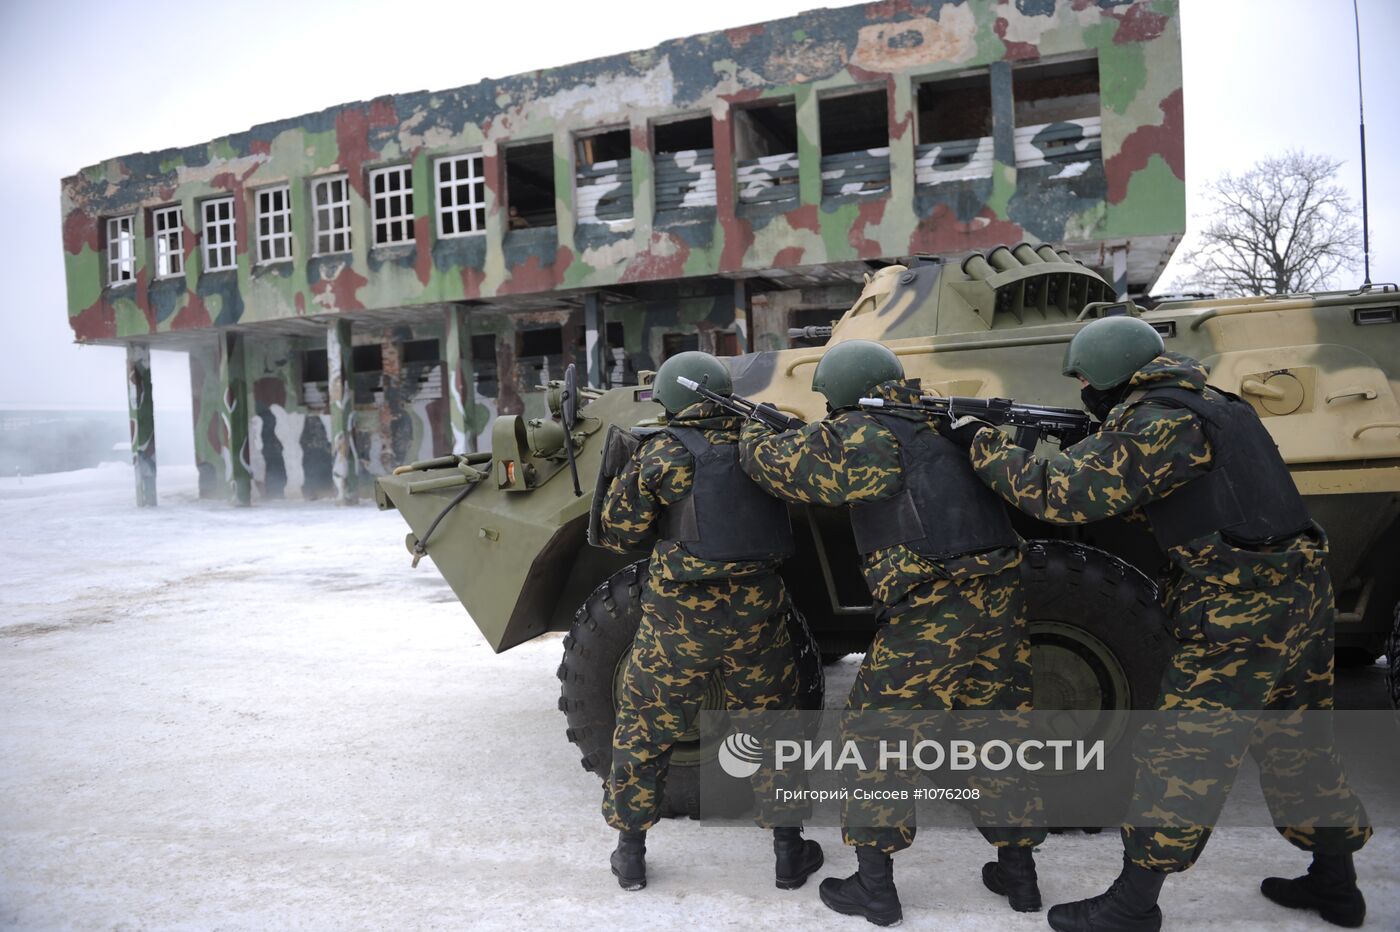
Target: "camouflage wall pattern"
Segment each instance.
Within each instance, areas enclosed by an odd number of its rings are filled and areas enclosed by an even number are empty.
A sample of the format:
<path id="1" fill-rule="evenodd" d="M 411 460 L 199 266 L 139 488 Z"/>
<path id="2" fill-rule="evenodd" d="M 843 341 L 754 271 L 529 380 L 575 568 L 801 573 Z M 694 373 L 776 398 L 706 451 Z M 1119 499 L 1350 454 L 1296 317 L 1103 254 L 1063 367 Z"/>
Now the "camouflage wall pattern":
<path id="1" fill-rule="evenodd" d="M 557 316 L 564 345 L 548 353 L 552 378 L 571 360 L 584 368 L 583 297 L 600 294 L 609 324 L 605 364 L 653 369 L 689 333 L 722 353 L 756 345 L 743 300 L 723 295 L 736 278 L 783 288 L 794 273 L 808 286 L 858 283 L 864 262 L 927 253 L 952 254 L 1025 240 L 1062 242 L 1092 266 L 1126 255 L 1124 287 L 1151 283 L 1184 229 L 1180 40 L 1176 0 L 911 0 L 834 9 L 667 42 L 652 49 L 447 90 L 394 95 L 261 125 L 201 145 L 112 158 L 63 180 L 62 206 L 69 321 L 78 341 L 190 351 L 203 489 L 243 480 L 208 405 L 232 388 L 220 381 L 219 331 L 237 327 L 246 365 L 284 361 L 246 376 L 249 474 L 260 494 L 325 494 L 320 459 L 327 448 L 367 477 L 409 458 L 483 442 L 491 413 L 539 405 L 535 384 L 516 367 L 531 313 Z M 295 372 L 301 354 L 335 343 L 333 322 L 350 326 L 350 346 L 380 345 L 378 385 L 327 420 L 329 400 L 305 399 Z M 438 341 L 435 399 L 396 362 L 406 334 Z M 847 112 L 876 115 L 860 138 Z M 481 348 L 484 333 L 497 336 L 494 359 Z"/>

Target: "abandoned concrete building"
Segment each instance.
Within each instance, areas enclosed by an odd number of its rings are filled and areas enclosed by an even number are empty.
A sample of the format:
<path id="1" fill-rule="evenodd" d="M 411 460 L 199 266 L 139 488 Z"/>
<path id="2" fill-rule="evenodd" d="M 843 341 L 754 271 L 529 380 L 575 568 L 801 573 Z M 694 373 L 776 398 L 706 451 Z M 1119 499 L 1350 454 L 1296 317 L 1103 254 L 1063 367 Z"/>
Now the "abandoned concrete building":
<path id="1" fill-rule="evenodd" d="M 154 504 L 156 468 L 149 360 L 151 348 L 189 352 L 201 494 L 242 502 L 286 495 L 354 500 L 371 477 L 409 461 L 485 446 L 494 414 L 543 411 L 542 385 L 574 362 L 592 386 L 627 382 L 681 349 L 731 354 L 790 346 L 789 329 L 829 323 L 851 304 L 867 271 L 923 253 L 952 258 L 1003 243 L 1054 241 L 1128 293 L 1151 287 L 1185 229 L 1179 18 L 1171 0 L 912 1 L 837 8 L 668 42 L 652 49 L 441 91 L 398 94 L 261 125 L 196 146 L 112 158 L 63 180 L 62 207 L 69 319 L 77 341 L 126 346 L 138 502 Z"/>

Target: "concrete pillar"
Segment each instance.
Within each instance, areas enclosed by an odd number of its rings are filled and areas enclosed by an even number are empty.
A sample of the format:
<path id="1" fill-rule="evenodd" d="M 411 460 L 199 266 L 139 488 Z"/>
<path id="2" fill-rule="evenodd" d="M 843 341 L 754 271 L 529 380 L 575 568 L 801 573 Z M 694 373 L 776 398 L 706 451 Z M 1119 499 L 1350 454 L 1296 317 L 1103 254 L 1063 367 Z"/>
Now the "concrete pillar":
<path id="1" fill-rule="evenodd" d="M 445 309 L 445 325 L 444 358 L 446 366 L 445 383 L 449 401 L 449 421 L 453 440 L 452 449 L 454 453 L 461 454 L 478 451 L 477 436 L 479 427 L 476 423 L 475 377 L 472 358 L 472 327 L 468 307 L 457 305 Z"/>
<path id="2" fill-rule="evenodd" d="M 742 354 L 750 351 L 751 312 L 748 279 L 735 278 L 733 283 L 734 327 L 738 344 L 738 352 Z"/>
<path id="3" fill-rule="evenodd" d="M 136 502 L 139 507 L 154 507 L 157 503 L 156 481 L 157 469 L 151 376 L 150 351 L 148 345 L 129 343 L 126 348 L 126 367 L 130 437 L 135 479 Z"/>
<path id="4" fill-rule="evenodd" d="M 607 366 L 605 357 L 606 343 L 606 323 L 600 296 L 595 292 L 589 292 L 584 297 L 585 348 L 586 364 L 586 384 L 593 388 L 606 388 Z"/>
<path id="5" fill-rule="evenodd" d="M 1015 150 L 1014 101 L 1011 63 L 1001 61 L 990 64 L 991 101 L 992 105 L 994 161 L 1014 168 L 1016 163 Z"/>
<path id="6" fill-rule="evenodd" d="M 353 356 L 351 323 L 347 320 L 332 320 L 327 330 L 328 389 L 331 429 L 332 473 L 338 504 L 355 504 L 358 499 L 358 460 L 354 439 L 354 413 Z"/>
<path id="7" fill-rule="evenodd" d="M 1113 286 L 1118 299 L 1126 299 L 1128 290 L 1127 270 L 1128 246 L 1118 246 L 1110 249 L 1112 264 Z"/>
<path id="8" fill-rule="evenodd" d="M 233 505 L 246 506 L 251 503 L 252 470 L 251 465 L 251 446 L 249 434 L 249 407 L 245 365 L 243 335 L 234 331 L 225 331 L 219 335 L 219 373 L 222 396 L 223 444 L 228 498 Z"/>
<path id="9" fill-rule="evenodd" d="M 801 205 L 820 205 L 822 196 L 819 102 L 816 91 L 809 85 L 800 85 L 795 92 L 795 116 L 797 127 L 797 152 L 799 163 L 799 196 Z"/>

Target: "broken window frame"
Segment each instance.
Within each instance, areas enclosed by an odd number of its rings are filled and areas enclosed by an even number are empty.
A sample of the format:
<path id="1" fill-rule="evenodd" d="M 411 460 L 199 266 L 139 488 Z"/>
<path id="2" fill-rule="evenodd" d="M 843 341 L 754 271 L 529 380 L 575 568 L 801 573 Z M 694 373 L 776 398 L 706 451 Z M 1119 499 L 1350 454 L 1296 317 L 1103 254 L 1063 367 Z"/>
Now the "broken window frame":
<path id="1" fill-rule="evenodd" d="M 699 208 L 713 210 L 717 203 L 713 116 L 708 112 L 671 116 L 651 122 L 650 133 L 653 151 L 653 177 L 655 208 L 658 214 L 678 210 Z M 709 131 L 709 147 L 691 149 L 663 148 L 657 137 L 658 131 L 663 127 L 683 123 L 703 123 Z M 693 155 L 689 165 L 682 164 L 682 154 Z"/>
<path id="2" fill-rule="evenodd" d="M 434 160 L 434 177 L 437 211 L 437 235 L 442 239 L 485 234 L 486 230 L 486 217 L 484 159 L 482 153 L 468 153 L 444 157 Z M 463 229 L 463 219 L 467 219 L 467 229 Z M 443 169 L 448 169 L 448 177 L 444 178 Z M 464 166 L 468 169 L 465 175 L 461 172 Z"/>
<path id="3" fill-rule="evenodd" d="M 518 230 L 541 229 L 555 229 L 558 225 L 558 206 L 556 194 L 557 180 L 554 176 L 555 167 L 553 151 L 553 138 L 548 139 L 524 140 L 510 143 L 503 148 L 505 187 L 505 231 L 507 235 Z M 548 211 L 549 221 L 545 223 L 533 223 L 515 201 L 511 183 L 512 166 L 517 166 L 520 150 L 544 147 L 550 153 L 547 160 L 551 187 L 545 192 L 544 199 L 549 205 Z M 516 209 L 519 221 L 512 219 L 510 212 L 512 208 Z M 545 213 L 542 207 L 540 213 Z"/>
<path id="4" fill-rule="evenodd" d="M 632 194 L 632 168 L 629 125 L 596 128 L 575 135 L 573 140 L 575 155 L 574 184 L 574 200 L 577 223 L 625 223 L 634 219 L 635 209 Z M 613 216 L 601 216 L 597 213 L 603 197 L 591 198 L 590 188 L 602 184 L 597 166 L 614 162 L 611 173 L 621 176 L 614 203 L 617 210 L 625 206 L 626 213 Z M 584 162 L 584 148 L 591 148 L 591 141 L 607 135 L 622 135 L 629 154 L 621 158 Z"/>
<path id="5" fill-rule="evenodd" d="M 990 68 L 982 67 L 964 71 L 935 75 L 915 80 L 912 88 L 915 117 L 915 186 L 934 185 L 950 181 L 961 181 L 992 177 L 995 133 Z M 930 129 L 924 122 L 933 115 L 921 108 L 920 98 L 927 88 L 943 85 L 949 88 L 946 93 L 957 94 L 961 90 L 953 86 L 962 84 L 970 85 L 979 84 L 986 97 L 985 135 L 963 139 L 943 138 L 922 142 Z M 953 143 L 964 143 L 953 155 L 945 154 L 943 147 Z M 971 142 L 977 143 L 970 151 L 960 152 Z"/>
<path id="6" fill-rule="evenodd" d="M 228 271 L 237 268 L 236 248 L 235 199 L 231 196 L 205 199 L 201 204 L 202 231 L 201 240 L 203 267 L 204 272 Z"/>
<path id="7" fill-rule="evenodd" d="M 352 248 L 352 234 L 350 210 L 350 191 L 348 175 L 338 174 L 313 179 L 311 187 L 312 201 L 314 245 L 314 255 L 319 257 L 348 253 Z"/>
<path id="8" fill-rule="evenodd" d="M 254 192 L 255 198 L 257 226 L 255 237 L 257 244 L 257 264 L 264 265 L 291 261 L 293 257 L 292 224 L 290 185 L 279 185 L 260 189 Z"/>
<path id="9" fill-rule="evenodd" d="M 126 214 L 108 218 L 106 222 L 106 254 L 107 282 L 108 286 L 129 284 L 135 281 L 135 214 Z"/>
<path id="10" fill-rule="evenodd" d="M 1012 72 L 1012 117 L 1015 146 L 1015 161 L 1018 168 L 1029 168 L 1061 163 L 1088 162 L 1101 159 L 1102 83 L 1102 73 L 1097 56 L 1091 53 L 1046 60 L 1037 60 L 1017 65 Z M 1051 120 L 1044 119 L 1044 113 L 1032 117 L 1024 112 L 1022 96 L 1017 93 L 1018 86 L 1024 87 L 1026 81 L 1065 76 L 1078 68 L 1086 73 L 1092 69 L 1095 88 L 1093 95 L 1097 105 L 1092 112 L 1080 117 L 1062 117 Z M 1081 137 L 1076 141 L 1072 135 L 1044 140 L 1052 144 L 1061 143 L 1060 148 L 1044 151 L 1034 146 L 1034 139 L 1053 125 L 1073 123 L 1084 120 Z M 1067 97 L 1040 97 L 1039 101 L 1072 99 Z M 1037 118 L 1040 122 L 1022 122 Z M 1072 97 L 1088 97 L 1086 93 Z M 1062 145 L 1067 138 L 1070 145 Z"/>
<path id="11" fill-rule="evenodd" d="M 795 97 L 787 96 L 748 103 L 733 110 L 734 155 L 736 200 L 741 207 L 772 206 L 782 209 L 789 203 L 798 200 L 799 171 L 799 145 L 800 129 L 797 123 Z M 764 110 L 789 111 L 791 118 L 791 151 L 740 158 L 739 127 L 750 122 L 762 125 L 752 114 Z"/>
<path id="12" fill-rule="evenodd" d="M 885 83 L 854 86 L 818 95 L 819 148 L 823 198 L 860 197 L 888 195 L 891 182 L 890 173 L 889 89 Z M 865 148 L 849 147 L 828 150 L 829 121 L 825 113 L 834 101 L 856 97 L 876 97 L 880 98 L 879 123 L 883 124 L 882 144 Z"/>
<path id="13" fill-rule="evenodd" d="M 407 163 L 370 170 L 369 183 L 372 233 L 371 242 L 376 247 L 388 247 L 413 244 L 416 238 L 414 224 L 412 164 Z M 385 215 L 380 217 L 380 205 L 384 205 Z M 397 228 L 399 235 L 394 237 Z"/>
<path id="14" fill-rule="evenodd" d="M 178 278 L 184 274 L 183 234 L 182 210 L 179 204 L 151 210 L 152 232 L 156 262 L 156 279 Z"/>

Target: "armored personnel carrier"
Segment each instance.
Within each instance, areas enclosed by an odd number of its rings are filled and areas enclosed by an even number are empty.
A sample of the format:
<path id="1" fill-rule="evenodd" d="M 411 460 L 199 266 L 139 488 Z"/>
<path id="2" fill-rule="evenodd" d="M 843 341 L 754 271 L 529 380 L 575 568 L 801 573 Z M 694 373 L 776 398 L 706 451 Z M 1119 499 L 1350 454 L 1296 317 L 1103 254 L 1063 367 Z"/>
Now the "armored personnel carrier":
<path id="1" fill-rule="evenodd" d="M 1078 384 L 1059 373 L 1064 346 L 1086 321 L 1109 314 L 1136 314 L 1161 332 L 1168 347 L 1209 365 L 1212 384 L 1247 398 L 1269 428 L 1316 520 L 1331 536 L 1330 566 L 1338 595 L 1336 658 L 1340 665 L 1373 661 L 1400 632 L 1400 296 L 1392 286 L 1363 291 L 1163 302 L 1149 310 L 1116 299 L 1111 285 L 1063 251 L 1021 243 L 951 263 L 931 260 L 888 266 L 870 275 L 856 303 L 829 328 L 809 328 L 808 338 L 881 340 L 932 393 L 1078 406 Z M 549 418 L 499 417 L 492 430 L 492 452 L 415 464 L 377 482 L 379 506 L 398 509 L 410 526 L 409 550 L 430 556 L 497 652 L 553 630 L 564 630 L 560 706 L 586 769 L 603 775 L 609 762 L 614 689 L 638 620 L 645 561 L 605 552 L 585 544 L 590 496 L 608 425 L 631 426 L 662 414 L 647 384 L 594 393 L 567 381 L 553 386 Z M 1118 519 L 1070 529 L 1040 524 L 1015 513 L 1018 530 L 1030 542 L 1027 580 L 1037 708 L 1150 708 L 1168 648 L 1153 581 L 1162 561 L 1144 528 Z M 864 650 L 876 624 L 848 522 L 840 509 L 793 508 L 799 553 L 784 568 L 795 605 L 789 617 L 807 708 L 821 705 L 822 660 Z M 824 413 L 823 399 L 809 389 L 820 346 L 729 357 L 736 392 L 812 421 Z M 695 791 L 686 769 L 708 751 L 692 741 L 676 749 L 666 795 L 673 812 L 692 811 Z M 1400 694 L 1399 643 L 1390 645 L 1392 691 Z"/>

